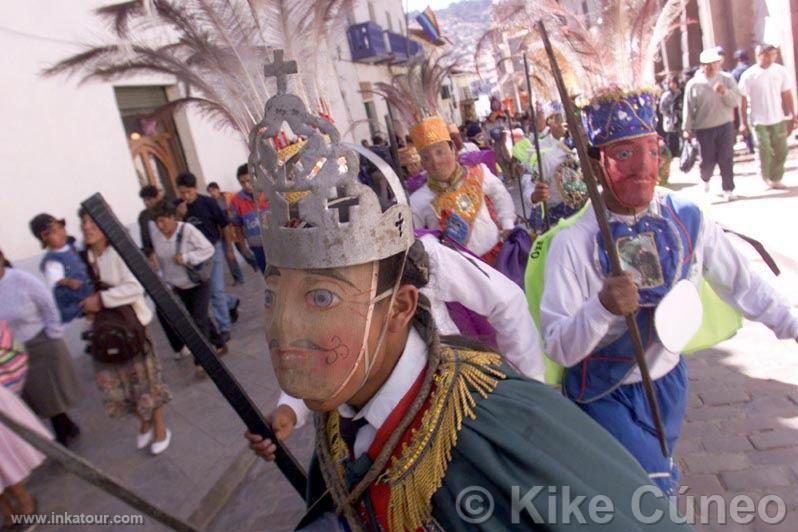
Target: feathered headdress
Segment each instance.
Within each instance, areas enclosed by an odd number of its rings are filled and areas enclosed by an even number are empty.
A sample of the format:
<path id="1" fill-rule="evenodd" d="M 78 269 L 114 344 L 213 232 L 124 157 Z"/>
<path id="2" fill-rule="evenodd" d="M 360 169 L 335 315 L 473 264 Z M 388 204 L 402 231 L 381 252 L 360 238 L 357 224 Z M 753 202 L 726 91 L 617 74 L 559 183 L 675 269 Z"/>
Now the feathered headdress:
<path id="1" fill-rule="evenodd" d="M 303 64 L 302 80 L 291 87 L 294 93 L 302 95 L 310 108 L 323 111 L 326 105 L 323 89 L 323 62 L 328 61 L 325 37 L 350 0 L 133 0 L 99 8 L 96 13 L 111 23 L 115 41 L 101 46 L 94 46 L 61 61 L 44 71 L 45 76 L 66 73 L 82 74 L 82 82 L 96 79 L 112 81 L 142 74 L 172 75 L 185 87 L 185 96 L 170 102 L 156 112 L 173 111 L 185 105 L 193 106 L 220 126 L 230 126 L 239 132 L 246 142 L 250 131 L 261 118 L 266 101 L 275 93 L 273 81 L 264 79 L 263 66 L 272 59 L 273 49 L 284 49 L 287 56 Z"/>
<path id="2" fill-rule="evenodd" d="M 435 59 L 421 55 L 416 55 L 408 62 L 406 70 L 393 76 L 391 83 L 377 82 L 372 90 L 363 92 L 372 92 L 385 98 L 400 114 L 405 123 L 410 126 L 426 118 L 440 115 L 438 100 L 442 85 L 445 80 L 452 72 L 456 65 L 456 61 L 448 54 L 444 54 Z"/>
<path id="3" fill-rule="evenodd" d="M 417 151 L 437 142 L 451 140 L 446 122 L 440 115 L 438 100 L 443 83 L 456 67 L 457 62 L 447 53 L 435 59 L 417 55 L 409 61 L 406 71 L 393 76 L 391 83 L 377 82 L 369 92 L 382 96 L 400 115 L 405 124 L 410 130 L 410 136 Z"/>
<path id="4" fill-rule="evenodd" d="M 660 45 L 678 25 L 679 18 L 683 15 L 687 0 L 667 0 L 663 6 L 661 0 L 606 0 L 600 3 L 600 11 L 593 14 L 593 24 L 586 16 L 563 7 L 555 0 L 501 0 L 501 5 L 507 21 L 513 18 L 516 24 L 525 19 L 530 25 L 538 20 L 545 20 L 553 39 L 577 58 L 589 92 L 582 105 L 582 120 L 591 145 L 600 147 L 619 140 L 649 135 L 656 132 L 655 63 Z"/>
<path id="5" fill-rule="evenodd" d="M 499 26 L 521 27 L 525 25 L 531 30 L 533 24 L 540 19 L 546 21 L 552 38 L 561 45 L 558 49 L 577 61 L 585 75 L 586 88 L 594 94 L 608 87 L 618 87 L 625 90 L 654 86 L 656 57 L 660 50 L 660 45 L 677 26 L 688 0 L 668 0 L 663 4 L 661 0 L 605 0 L 599 3 L 600 9 L 590 17 L 563 7 L 557 0 L 501 0 L 494 8 L 494 18 Z"/>

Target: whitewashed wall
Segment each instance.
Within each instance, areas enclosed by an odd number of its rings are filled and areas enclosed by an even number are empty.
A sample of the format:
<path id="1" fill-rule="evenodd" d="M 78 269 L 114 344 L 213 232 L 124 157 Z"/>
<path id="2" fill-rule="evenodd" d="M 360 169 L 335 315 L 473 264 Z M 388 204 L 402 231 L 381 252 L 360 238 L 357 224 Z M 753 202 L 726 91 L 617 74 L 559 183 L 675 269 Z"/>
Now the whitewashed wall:
<path id="1" fill-rule="evenodd" d="M 76 212 L 80 201 L 95 192 L 102 192 L 123 223 L 133 224 L 141 208 L 136 177 L 112 85 L 100 82 L 78 85 L 78 80 L 61 77 L 45 79 L 39 75 L 42 69 L 80 50 L 83 43 L 102 43 L 108 38 L 100 20 L 94 16 L 93 10 L 111 0 L 3 0 L 0 4 L 0 100 L 0 177 L 4 222 L 0 228 L 0 246 L 9 258 L 21 264 L 36 263 L 41 250 L 26 225 L 37 212 L 46 211 L 66 218 L 71 233 L 78 233 Z M 391 81 L 388 66 L 352 63 L 346 35 L 348 24 L 343 20 L 331 37 L 330 54 L 335 57 L 337 74 L 329 70 L 327 92 L 336 124 L 349 141 L 356 142 L 370 137 L 362 96 L 359 91 L 359 82 Z M 178 114 L 175 119 L 190 170 L 204 183 L 217 180 L 223 189 L 237 190 L 235 170 L 247 157 L 246 145 L 235 132 L 219 132 L 190 109 Z M 373 0 L 376 22 L 388 30 L 387 17 L 391 16 L 393 31 L 404 31 L 405 23 L 401 0 Z M 177 89 L 172 79 L 155 77 L 136 77 L 115 85 L 165 85 L 170 98 L 175 98 Z M 367 0 L 360 0 L 355 7 L 355 22 L 364 22 L 370 19 Z M 388 112 L 381 97 L 373 97 L 380 123 Z"/>
<path id="2" fill-rule="evenodd" d="M 0 247 L 10 259 L 23 265 L 40 254 L 39 245 L 28 230 L 27 223 L 37 212 L 46 211 L 66 218 L 71 233 L 78 233 L 76 212 L 80 201 L 95 192 L 102 192 L 121 220 L 127 224 L 133 224 L 142 205 L 138 197 L 138 184 L 112 85 L 98 82 L 79 85 L 76 79 L 39 77 L 42 69 L 80 49 L 79 43 L 98 43 L 104 40 L 103 28 L 91 10 L 108 1 L 72 0 L 3 0 L 0 4 L 0 96 L 0 180 L 4 221 L 0 229 Z M 206 181 L 217 180 L 226 188 L 236 189 L 235 168 L 246 159 L 245 146 L 235 134 L 219 132 L 189 111 L 176 119 L 191 170 Z M 117 85 L 169 85 L 173 80 L 136 78 Z"/>

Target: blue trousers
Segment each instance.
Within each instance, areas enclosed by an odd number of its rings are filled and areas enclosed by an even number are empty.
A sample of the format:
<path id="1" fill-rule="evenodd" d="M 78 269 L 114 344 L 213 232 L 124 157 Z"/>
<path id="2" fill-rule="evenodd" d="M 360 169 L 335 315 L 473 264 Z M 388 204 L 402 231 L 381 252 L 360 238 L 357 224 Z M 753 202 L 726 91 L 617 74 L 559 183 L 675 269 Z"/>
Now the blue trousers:
<path id="1" fill-rule="evenodd" d="M 611 393 L 598 400 L 584 404 L 577 403 L 580 408 L 612 434 L 638 461 L 654 483 L 666 494 L 675 494 L 678 490 L 680 473 L 674 458 L 663 456 L 642 382 L 621 386 Z M 688 384 L 686 366 L 683 357 L 677 366 L 667 374 L 653 382 L 659 406 L 669 451 L 672 453 L 680 433 L 686 407 Z"/>
<path id="2" fill-rule="evenodd" d="M 258 267 L 262 273 L 264 273 L 267 265 L 266 260 L 265 252 L 263 247 L 257 246 L 249 246 L 255 258 Z"/>
<path id="3" fill-rule="evenodd" d="M 232 277 L 238 283 L 244 283 L 243 275 L 242 271 L 237 259 L 235 256 L 232 260 L 228 260 L 225 256 L 226 261 Z M 222 241 L 223 247 L 227 244 L 223 237 Z"/>
<path id="4" fill-rule="evenodd" d="M 220 333 L 229 333 L 231 326 L 230 309 L 234 307 L 236 300 L 235 298 L 226 293 L 224 282 L 224 266 L 226 259 L 223 245 L 220 239 L 215 245 L 215 249 L 213 259 L 213 264 L 210 281 L 211 291 L 211 301 L 212 313 L 218 327 Z"/>

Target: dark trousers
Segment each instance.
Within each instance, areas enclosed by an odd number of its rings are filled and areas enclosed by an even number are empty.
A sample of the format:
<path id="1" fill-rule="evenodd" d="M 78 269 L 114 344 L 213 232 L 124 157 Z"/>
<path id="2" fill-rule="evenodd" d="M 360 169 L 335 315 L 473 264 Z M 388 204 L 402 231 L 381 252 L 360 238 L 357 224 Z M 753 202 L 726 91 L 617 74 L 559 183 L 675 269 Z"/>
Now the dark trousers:
<path id="1" fill-rule="evenodd" d="M 664 132 L 664 139 L 671 153 L 672 157 L 678 159 L 681 153 L 681 131 L 677 131 L 673 132 Z"/>
<path id="2" fill-rule="evenodd" d="M 266 260 L 264 248 L 256 246 L 251 246 L 250 248 L 253 254 L 261 273 L 264 273 L 266 268 Z"/>
<path id="3" fill-rule="evenodd" d="M 260 267 L 255 257 L 248 257 L 246 251 L 246 247 L 247 247 L 244 243 L 240 242 L 236 242 L 235 246 L 238 251 L 245 260 L 250 267 L 255 271 Z"/>
<path id="4" fill-rule="evenodd" d="M 202 334 L 217 348 L 222 347 L 224 342 L 216 327 L 208 316 L 211 293 L 210 283 L 206 282 L 194 287 L 186 289 L 174 288 L 174 292 L 182 302 Z M 179 352 L 185 345 L 159 310 L 157 315 L 173 351 Z M 198 365 L 196 356 L 193 361 Z"/>
<path id="5" fill-rule="evenodd" d="M 696 130 L 694 134 L 700 145 L 701 153 L 700 173 L 703 181 L 708 182 L 712 176 L 716 165 L 719 167 L 722 179 L 722 187 L 724 191 L 731 191 L 735 189 L 733 170 L 733 149 L 736 136 L 733 123 L 729 122 L 716 127 Z"/>

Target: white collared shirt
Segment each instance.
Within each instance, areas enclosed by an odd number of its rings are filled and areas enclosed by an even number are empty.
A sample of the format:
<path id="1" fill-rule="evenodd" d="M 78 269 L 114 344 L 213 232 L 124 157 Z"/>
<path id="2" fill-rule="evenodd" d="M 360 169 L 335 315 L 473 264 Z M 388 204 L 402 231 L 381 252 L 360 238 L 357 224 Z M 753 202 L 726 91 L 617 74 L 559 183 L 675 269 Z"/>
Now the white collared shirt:
<path id="1" fill-rule="evenodd" d="M 552 241 L 547 258 L 540 316 L 545 351 L 551 359 L 566 367 L 572 367 L 599 348 L 611 342 L 626 330 L 625 317 L 613 315 L 605 309 L 598 297 L 604 278 L 595 268 L 594 251 L 598 227 L 592 206 L 574 225 L 561 231 Z M 733 245 L 716 223 L 704 216 L 701 229 L 694 248 L 693 264 L 690 269 L 689 278 L 697 287 L 704 277 L 724 301 L 738 309 L 746 318 L 760 322 L 771 328 L 782 339 L 798 337 L 798 318 L 786 299 L 761 277 L 752 272 L 747 260 Z M 664 376 L 678 364 L 680 354 L 669 351 L 659 342 L 654 342 L 646 351 L 645 355 L 653 380 Z M 640 382 L 641 378 L 637 367 L 623 383 Z M 610 214 L 610 219 L 632 224 L 632 217 Z M 659 203 L 656 197 L 648 209 L 653 213 L 659 213 Z"/>
<path id="2" fill-rule="evenodd" d="M 491 199 L 501 230 L 509 230 L 514 228 L 516 215 L 514 203 L 509 192 L 500 179 L 491 172 L 486 166 L 482 163 L 483 181 L 483 192 Z M 500 229 L 493 220 L 487 207 L 487 203 L 483 201 L 475 219 L 471 225 L 471 233 L 466 247 L 475 254 L 481 256 L 487 253 L 501 241 Z M 436 230 L 440 229 L 440 220 L 431 204 L 437 195 L 425 184 L 411 195 L 409 200 L 413 214 L 414 227 L 418 229 L 424 228 Z"/>
<path id="3" fill-rule="evenodd" d="M 357 433 L 353 450 L 355 460 L 368 450 L 373 442 L 377 432 L 407 393 L 418 378 L 427 363 L 427 354 L 426 343 L 417 331 L 411 327 L 405 348 L 389 377 L 383 385 L 359 411 L 355 412 L 353 408 L 346 404 L 339 406 L 338 410 L 341 416 L 357 420 L 365 417 L 367 423 Z"/>

